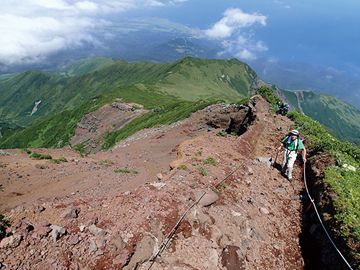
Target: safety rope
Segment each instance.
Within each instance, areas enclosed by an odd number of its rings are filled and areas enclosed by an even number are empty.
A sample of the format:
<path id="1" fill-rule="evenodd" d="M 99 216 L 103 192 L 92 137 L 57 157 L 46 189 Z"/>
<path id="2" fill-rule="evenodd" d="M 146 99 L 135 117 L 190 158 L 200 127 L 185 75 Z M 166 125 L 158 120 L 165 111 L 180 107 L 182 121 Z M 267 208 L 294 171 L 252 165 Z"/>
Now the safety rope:
<path id="1" fill-rule="evenodd" d="M 190 205 L 187 209 L 177 221 L 168 235 L 163 242 L 158 251 L 151 260 L 152 262 L 148 269 L 150 270 L 154 264 L 157 257 L 161 255 L 161 254 L 166 248 L 172 239 L 181 222 L 193 207 L 199 203 L 202 198 L 207 194 L 205 190 L 200 197 L 195 202 Z M 344 261 L 350 270 L 354 270 L 353 269 L 346 259 L 342 254 L 335 244 L 323 223 L 317 208 L 314 200 L 311 196 L 308 188 L 307 183 L 305 163 L 304 162 L 303 171 L 303 175 L 305 187 L 308 196 L 314 208 L 319 221 L 329 240 L 335 249 Z M 237 171 L 241 167 L 238 166 L 220 182 L 210 187 L 212 188 L 217 187 Z"/>
<path id="2" fill-rule="evenodd" d="M 176 231 L 180 225 L 180 224 L 185 217 L 192 208 L 199 203 L 202 198 L 206 195 L 206 191 L 204 191 L 200 197 L 193 203 L 192 203 L 177 221 L 170 232 L 161 245 L 158 251 L 153 257 L 151 260 L 152 262 L 149 267 L 148 270 L 150 270 L 155 262 L 156 258 L 161 255 L 161 254 L 166 248 L 172 239 Z M 241 165 L 239 165 L 230 173 L 222 180 L 218 183 L 214 185 L 209 187 L 210 188 L 215 188 L 219 186 L 239 169 Z"/>
<path id="3" fill-rule="evenodd" d="M 325 226 L 326 225 L 324 225 L 319 213 L 314 200 L 311 196 L 307 185 L 306 174 L 306 168 L 305 164 L 307 163 L 304 163 L 303 168 L 303 175 L 305 187 L 307 194 L 313 206 L 319 221 L 325 233 L 333 246 L 338 253 L 344 261 L 348 267 L 349 269 L 353 270 L 353 269 L 346 259 L 342 254 L 332 239 Z"/>

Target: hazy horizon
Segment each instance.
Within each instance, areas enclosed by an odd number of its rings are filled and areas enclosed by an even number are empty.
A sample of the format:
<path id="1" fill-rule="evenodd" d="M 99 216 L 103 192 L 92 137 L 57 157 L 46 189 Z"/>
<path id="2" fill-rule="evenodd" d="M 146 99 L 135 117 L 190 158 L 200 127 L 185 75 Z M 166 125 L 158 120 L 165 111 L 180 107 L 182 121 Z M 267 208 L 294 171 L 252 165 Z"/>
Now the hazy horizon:
<path id="1" fill-rule="evenodd" d="M 360 22 L 360 18 L 357 13 L 360 7 L 360 2 L 352 0 L 346 2 L 335 0 L 330 2 L 323 0 L 314 2 L 309 0 L 296 1 L 280 0 L 223 1 L 179 0 L 55 0 L 51 1 L 39 0 L 5 0 L 0 3 L 0 18 L 2 22 L 0 26 L 0 69 L 2 73 L 28 67 L 54 65 L 62 60 L 96 56 L 123 57 L 127 59 L 135 59 L 147 60 L 146 50 L 153 50 L 148 54 L 152 55 L 158 46 L 172 38 L 183 37 L 208 45 L 208 52 L 200 55 L 221 58 L 235 57 L 255 67 L 262 76 L 283 85 L 295 85 L 292 80 L 289 84 L 279 72 L 287 73 L 291 76 L 308 77 L 301 73 L 304 65 L 309 65 L 310 70 L 321 70 L 321 78 L 324 83 L 314 83 L 318 78 L 309 78 L 308 88 L 332 88 L 336 91 L 339 81 L 346 81 L 345 77 L 355 82 L 352 93 L 359 100 L 360 78 L 360 55 L 357 48 L 360 38 L 359 32 L 356 28 Z M 199 47 L 198 51 L 205 50 Z"/>

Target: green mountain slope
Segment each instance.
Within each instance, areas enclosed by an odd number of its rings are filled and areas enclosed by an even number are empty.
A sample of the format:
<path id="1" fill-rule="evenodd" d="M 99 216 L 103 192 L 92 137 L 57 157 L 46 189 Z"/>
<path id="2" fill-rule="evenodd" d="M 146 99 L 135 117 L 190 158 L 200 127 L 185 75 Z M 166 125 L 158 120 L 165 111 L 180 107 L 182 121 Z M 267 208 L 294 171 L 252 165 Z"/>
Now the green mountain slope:
<path id="1" fill-rule="evenodd" d="M 231 101 L 240 96 L 248 96 L 251 86 L 251 85 L 256 78 L 256 73 L 247 65 L 235 59 L 226 61 L 222 60 L 215 60 L 195 59 L 187 57 L 176 63 L 176 65 L 169 69 L 165 78 L 157 83 L 161 91 L 180 97 L 186 100 L 196 100 L 200 98 L 206 98 L 210 96 Z"/>
<path id="2" fill-rule="evenodd" d="M 97 58 L 88 58 L 79 60 L 72 63 L 61 68 L 60 73 L 65 75 L 72 76 L 77 76 L 86 74 L 91 73 L 109 66 L 113 65 L 115 62 L 113 59 L 109 58 L 99 57 L 95 57 Z"/>
<path id="3" fill-rule="evenodd" d="M 249 95 L 250 86 L 255 76 L 254 72 L 246 65 L 236 60 L 203 60 L 191 58 L 186 58 L 177 62 L 169 64 L 137 63 L 129 63 L 121 61 L 116 61 L 112 64 L 107 63 L 104 67 L 91 73 L 82 74 L 90 69 L 74 68 L 71 77 L 48 73 L 29 71 L 7 79 L 0 80 L 0 118 L 22 125 L 26 125 L 41 117 L 53 114 L 66 109 L 71 109 L 99 94 L 112 92 L 116 87 L 125 87 L 137 85 L 141 89 L 157 90 L 192 101 L 200 99 L 213 98 L 220 98 L 230 101 Z M 42 100 L 37 112 L 30 116 L 35 101 Z M 86 62 L 85 66 L 97 67 L 98 60 L 92 64 Z M 83 67 L 83 61 L 76 67 Z M 79 72 L 81 75 L 74 75 Z"/>
<path id="4" fill-rule="evenodd" d="M 188 57 L 173 63 L 160 64 L 148 63 L 129 63 L 122 61 L 106 61 L 95 59 L 93 64 L 89 61 L 82 62 L 69 69 L 71 74 L 47 73 L 30 71 L 0 80 L 0 115 L 3 122 L 29 127 L 0 142 L 0 147 L 55 147 L 67 144 L 76 125 L 83 115 L 116 98 L 122 98 L 127 101 L 139 103 L 150 109 L 159 108 L 167 108 L 166 111 L 179 110 L 174 104 L 185 102 L 196 105 L 198 100 L 215 100 L 219 99 L 230 102 L 235 102 L 251 94 L 251 86 L 257 75 L 245 64 L 237 60 L 207 60 Z M 35 102 L 41 102 L 34 113 Z M 157 121 L 149 121 L 153 124 Z M 183 106 L 189 107 L 189 104 Z"/>
<path id="5" fill-rule="evenodd" d="M 357 144 L 360 144 L 360 111 L 354 107 L 334 97 L 315 93 L 310 91 L 280 91 L 293 108 L 304 113 L 305 114 L 318 121 L 325 126 L 335 135 L 339 138 L 348 140 Z"/>

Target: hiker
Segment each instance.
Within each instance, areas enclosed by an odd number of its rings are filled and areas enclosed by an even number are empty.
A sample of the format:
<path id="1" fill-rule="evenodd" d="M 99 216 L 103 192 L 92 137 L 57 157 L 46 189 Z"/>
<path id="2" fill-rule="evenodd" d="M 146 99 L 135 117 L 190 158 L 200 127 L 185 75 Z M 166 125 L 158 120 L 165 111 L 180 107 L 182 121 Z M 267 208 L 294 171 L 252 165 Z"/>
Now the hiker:
<path id="1" fill-rule="evenodd" d="M 282 111 L 282 115 L 286 115 L 288 113 L 289 109 L 289 104 L 287 103 L 285 103 Z"/>
<path id="2" fill-rule="evenodd" d="M 284 103 L 282 104 L 281 104 L 277 112 L 277 114 L 286 115 L 288 113 L 289 109 L 289 105 L 288 103 Z"/>
<path id="3" fill-rule="evenodd" d="M 279 114 L 280 108 L 281 108 L 283 103 L 279 100 L 278 100 L 275 105 L 275 111 L 278 115 Z"/>
<path id="4" fill-rule="evenodd" d="M 281 150 L 282 147 L 286 148 L 284 150 L 284 155 L 282 167 L 282 173 L 286 175 L 289 181 L 293 180 L 292 179 L 292 176 L 293 166 L 296 159 L 298 150 L 302 150 L 302 157 L 304 164 L 306 161 L 306 149 L 302 141 L 299 137 L 299 131 L 295 130 L 292 130 L 291 132 L 284 137 L 281 141 L 282 145 L 277 150 Z"/>

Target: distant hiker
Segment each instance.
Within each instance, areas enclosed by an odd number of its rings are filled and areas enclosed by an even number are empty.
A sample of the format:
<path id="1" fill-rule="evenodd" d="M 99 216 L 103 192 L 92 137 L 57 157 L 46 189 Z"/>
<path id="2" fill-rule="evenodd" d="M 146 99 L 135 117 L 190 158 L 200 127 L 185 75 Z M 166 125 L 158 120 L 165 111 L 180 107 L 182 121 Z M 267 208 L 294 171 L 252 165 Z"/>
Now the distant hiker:
<path id="1" fill-rule="evenodd" d="M 282 147 L 286 148 L 284 150 L 284 155 L 282 167 L 282 173 L 286 175 L 289 181 L 293 180 L 292 179 L 292 176 L 293 166 L 296 159 L 297 158 L 298 150 L 302 150 L 302 157 L 304 164 L 306 161 L 306 149 L 302 141 L 299 137 L 299 131 L 295 130 L 292 130 L 291 132 L 284 137 L 281 141 L 282 145 L 278 148 L 279 151 Z"/>
<path id="2" fill-rule="evenodd" d="M 286 103 L 284 105 L 283 111 L 283 115 L 286 115 L 288 113 L 289 109 L 289 105 L 290 104 Z"/>
<path id="3" fill-rule="evenodd" d="M 281 103 L 283 104 L 279 105 L 279 108 L 276 113 L 278 114 L 285 115 L 288 113 L 289 109 L 289 104 L 287 103 Z"/>
<path id="4" fill-rule="evenodd" d="M 275 109 L 276 113 L 278 113 L 283 103 L 281 102 L 283 101 L 278 100 L 275 105 Z"/>

